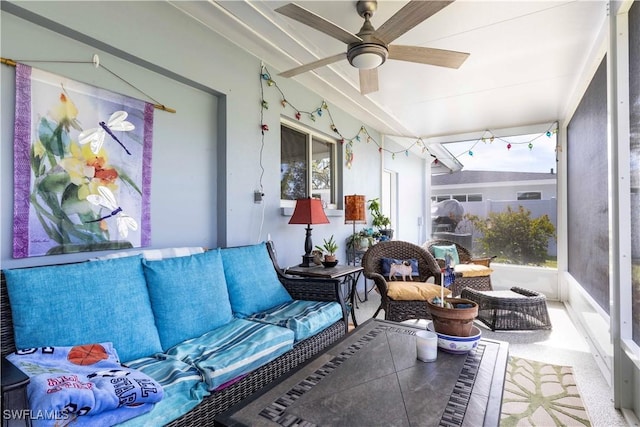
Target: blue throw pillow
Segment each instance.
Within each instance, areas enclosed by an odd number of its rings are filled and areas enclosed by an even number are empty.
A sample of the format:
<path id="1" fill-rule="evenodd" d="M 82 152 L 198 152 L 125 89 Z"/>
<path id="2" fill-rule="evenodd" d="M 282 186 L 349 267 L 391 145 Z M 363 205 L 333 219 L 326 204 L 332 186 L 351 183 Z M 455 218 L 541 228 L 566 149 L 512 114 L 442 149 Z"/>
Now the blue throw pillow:
<path id="1" fill-rule="evenodd" d="M 127 361 L 154 354 L 162 350 L 152 311 L 140 257 L 129 257 L 117 259 L 64 265 L 6 270 L 5 274 L 13 319 L 16 347 L 20 349 L 48 346 L 69 346 L 100 342 L 112 342 L 122 361 Z"/>
<path id="2" fill-rule="evenodd" d="M 434 257 L 437 258 L 442 259 L 446 261 L 447 256 L 451 257 L 451 261 L 453 262 L 452 267 L 460 263 L 459 259 L 459 255 L 457 249 L 455 245 L 435 245 L 431 247 L 433 252 Z"/>
<path id="3" fill-rule="evenodd" d="M 265 242 L 257 245 L 221 249 L 221 252 L 231 305 L 234 314 L 239 317 L 246 317 L 258 312 L 265 310 L 292 300 L 289 294 L 279 280 L 273 264 L 269 256 Z"/>
<path id="4" fill-rule="evenodd" d="M 157 261 L 143 260 L 143 267 L 147 282 L 151 303 L 163 349 L 166 350 L 183 341 L 197 337 L 229 322 L 233 317 L 219 248 L 200 254 L 182 257 L 169 258 Z"/>
<path id="5" fill-rule="evenodd" d="M 411 276 L 419 276 L 418 263 L 418 259 L 412 259 L 404 260 L 389 258 L 381 258 L 382 267 L 381 265 L 383 276 L 387 277 L 390 273 L 391 265 L 392 263 L 397 264 L 401 264 L 408 261 L 411 265 Z"/>

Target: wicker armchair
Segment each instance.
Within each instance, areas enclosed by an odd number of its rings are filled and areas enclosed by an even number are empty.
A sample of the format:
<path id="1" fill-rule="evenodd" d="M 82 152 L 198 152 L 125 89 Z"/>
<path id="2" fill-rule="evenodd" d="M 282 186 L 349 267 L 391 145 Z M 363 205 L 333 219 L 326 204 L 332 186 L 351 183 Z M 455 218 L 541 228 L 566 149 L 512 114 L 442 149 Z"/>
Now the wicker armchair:
<path id="1" fill-rule="evenodd" d="M 423 248 L 429 251 L 431 255 L 434 255 L 433 246 L 442 246 L 455 245 L 458 253 L 460 264 L 475 264 L 484 266 L 489 268 L 493 257 L 473 258 L 469 251 L 464 247 L 457 243 L 447 240 L 440 239 L 429 241 L 423 245 Z M 456 273 L 454 284 L 450 288 L 453 296 L 459 296 L 464 288 L 470 288 L 481 291 L 489 291 L 493 290 L 491 282 L 491 278 L 490 274 L 484 276 L 468 277 L 463 277 L 461 273 Z M 443 264 L 444 260 L 438 260 L 439 264 Z"/>
<path id="2" fill-rule="evenodd" d="M 388 296 L 387 278 L 383 276 L 382 267 L 382 258 L 407 259 L 418 259 L 418 266 L 419 276 L 413 279 L 417 281 L 424 282 L 433 276 L 436 284 L 440 284 L 440 269 L 434 257 L 427 251 L 419 246 L 409 242 L 399 241 L 384 241 L 369 248 L 362 258 L 362 263 L 365 278 L 373 280 L 381 297 L 381 302 L 373 317 L 376 317 L 381 309 L 385 311 L 385 320 L 400 322 L 411 319 L 431 319 L 426 300 L 394 300 Z"/>

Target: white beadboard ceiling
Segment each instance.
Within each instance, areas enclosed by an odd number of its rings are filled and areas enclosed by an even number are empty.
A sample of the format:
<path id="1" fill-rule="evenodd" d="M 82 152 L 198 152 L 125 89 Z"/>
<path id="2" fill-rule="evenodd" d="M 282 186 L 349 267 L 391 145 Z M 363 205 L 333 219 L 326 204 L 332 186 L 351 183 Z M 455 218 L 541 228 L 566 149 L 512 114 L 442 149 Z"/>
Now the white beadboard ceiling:
<path id="1" fill-rule="evenodd" d="M 588 58 L 597 47 L 607 15 L 607 1 L 597 0 L 556 1 L 552 0 L 512 1 L 457 0 L 397 39 L 394 43 L 469 52 L 470 56 L 458 70 L 392 60 L 388 60 L 379 69 L 379 91 L 365 96 L 359 93 L 358 72 L 346 60 L 292 77 L 321 96 L 329 103 L 348 111 L 364 123 L 387 135 L 407 137 L 407 146 L 417 137 L 428 138 L 552 122 L 562 118 L 566 112 Z M 282 79 L 277 73 L 310 62 L 346 51 L 346 44 L 273 11 L 288 1 L 174 1 L 173 5 L 268 64 L 275 80 Z M 356 12 L 356 1 L 299 1 L 300 5 L 356 34 L 364 21 Z M 381 1 L 371 21 L 376 29 L 404 5 L 406 1 Z"/>

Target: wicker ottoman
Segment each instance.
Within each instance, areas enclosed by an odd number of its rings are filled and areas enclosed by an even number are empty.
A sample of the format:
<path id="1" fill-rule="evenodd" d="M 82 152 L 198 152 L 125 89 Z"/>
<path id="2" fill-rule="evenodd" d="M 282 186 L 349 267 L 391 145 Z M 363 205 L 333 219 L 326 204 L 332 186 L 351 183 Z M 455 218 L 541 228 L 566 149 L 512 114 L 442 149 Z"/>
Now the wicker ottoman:
<path id="1" fill-rule="evenodd" d="M 456 274 L 456 276 L 453 285 L 451 285 L 450 289 L 452 293 L 452 296 L 456 297 L 460 295 L 464 289 L 473 289 L 479 291 L 492 291 L 491 277 L 490 275 L 486 276 L 474 277 L 464 277 L 460 274 Z"/>
<path id="2" fill-rule="evenodd" d="M 551 329 L 551 324 L 548 313 L 545 296 L 537 292 L 518 287 L 513 287 L 509 291 L 480 291 L 469 288 L 462 289 L 461 297 L 474 301 L 479 305 L 477 318 L 492 330 L 524 330 Z"/>

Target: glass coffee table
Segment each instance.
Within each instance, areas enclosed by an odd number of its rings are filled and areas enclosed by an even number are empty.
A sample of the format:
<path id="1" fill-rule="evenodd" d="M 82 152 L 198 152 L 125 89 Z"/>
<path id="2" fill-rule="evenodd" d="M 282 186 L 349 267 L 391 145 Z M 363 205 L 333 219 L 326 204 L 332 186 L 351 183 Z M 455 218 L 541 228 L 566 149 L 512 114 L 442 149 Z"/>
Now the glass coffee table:
<path id="1" fill-rule="evenodd" d="M 310 426 L 498 426 L 508 355 L 508 344 L 498 341 L 481 339 L 477 348 L 464 355 L 454 355 L 439 350 L 437 361 L 426 363 L 416 359 L 416 327 L 371 318 L 344 338 L 289 375 L 216 417 L 215 424 L 219 426 L 287 426 L 291 425 Z"/>

